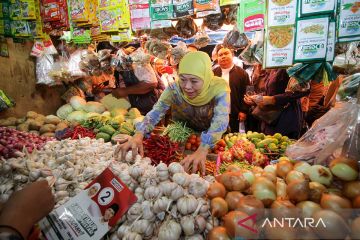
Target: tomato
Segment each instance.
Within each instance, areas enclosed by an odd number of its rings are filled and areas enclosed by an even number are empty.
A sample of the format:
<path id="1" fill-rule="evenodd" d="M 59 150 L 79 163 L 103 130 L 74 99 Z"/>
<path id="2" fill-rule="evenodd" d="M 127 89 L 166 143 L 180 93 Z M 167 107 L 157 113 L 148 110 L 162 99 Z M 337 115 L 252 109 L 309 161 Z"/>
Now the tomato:
<path id="1" fill-rule="evenodd" d="M 226 147 L 226 142 L 222 139 L 220 139 L 217 144 L 220 146 L 225 147 Z"/>
<path id="2" fill-rule="evenodd" d="M 193 133 L 190 137 L 190 139 L 196 139 L 196 135 L 194 134 Z"/>
<path id="3" fill-rule="evenodd" d="M 195 138 L 191 138 L 189 142 L 193 145 L 197 144 L 196 143 L 196 139 Z"/>
<path id="4" fill-rule="evenodd" d="M 198 137 L 197 135 L 196 140 L 200 142 L 201 141 L 201 137 L 199 135 Z"/>
<path id="5" fill-rule="evenodd" d="M 218 145 L 215 145 L 213 149 L 214 151 L 220 148 Z"/>
<path id="6" fill-rule="evenodd" d="M 192 145 L 190 145 L 192 144 L 188 142 L 187 144 L 186 142 L 185 149 L 187 150 L 191 150 Z"/>

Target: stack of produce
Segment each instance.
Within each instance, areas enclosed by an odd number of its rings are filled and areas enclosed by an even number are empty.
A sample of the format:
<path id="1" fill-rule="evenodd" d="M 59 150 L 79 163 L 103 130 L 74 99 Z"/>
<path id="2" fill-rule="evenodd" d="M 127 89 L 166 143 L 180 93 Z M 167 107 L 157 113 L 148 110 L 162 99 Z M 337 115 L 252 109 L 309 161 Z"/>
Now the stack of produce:
<path id="1" fill-rule="evenodd" d="M 282 155 L 285 153 L 286 149 L 292 142 L 287 136 L 283 136 L 279 133 L 274 134 L 273 136 L 269 135 L 264 135 L 263 133 L 251 132 L 250 131 L 246 134 L 246 138 L 248 139 L 255 144 L 257 149 L 259 149 L 260 152 L 264 153 L 269 154 L 273 153 L 278 155 Z"/>
<path id="2" fill-rule="evenodd" d="M 69 123 L 65 120 L 61 120 L 59 117 L 52 115 L 45 116 L 41 114 L 37 113 L 33 111 L 28 111 L 25 117 L 21 118 L 9 117 L 10 118 L 0 120 L 0 126 L 5 127 L 16 129 L 20 131 L 29 132 L 33 134 L 38 135 L 49 137 L 54 137 L 56 132 L 64 129 L 68 127 Z"/>
<path id="3" fill-rule="evenodd" d="M 262 227 L 265 221 L 265 211 L 271 211 L 273 217 L 283 218 L 297 215 L 291 215 L 298 211 L 306 218 L 313 218 L 316 224 L 320 218 L 330 227 L 308 227 L 305 234 L 311 239 L 345 239 L 350 233 L 354 239 L 359 239 L 359 226 L 360 218 L 356 215 L 354 220 L 350 223 L 352 208 L 360 208 L 360 191 L 359 170 L 356 160 L 343 157 L 338 158 L 332 161 L 329 167 L 317 165 L 312 166 L 305 162 L 298 162 L 294 163 L 284 157 L 275 165 L 269 165 L 264 168 L 255 167 L 251 170 L 243 169 L 232 165 L 228 167 L 226 172 L 216 178 L 215 182 L 210 185 L 207 194 L 208 198 L 211 199 L 211 210 L 212 216 L 221 219 L 221 226 L 211 230 L 207 239 L 230 239 L 236 237 L 248 239 L 257 239 L 262 233 L 262 237 L 269 239 L 295 239 L 300 238 L 304 239 L 305 233 L 300 231 L 295 231 L 295 228 L 285 226 L 280 229 L 278 225 L 272 227 L 268 224 Z M 239 221 L 247 218 L 256 214 L 255 222 L 250 220 L 238 225 Z M 256 231 L 249 231 L 244 225 Z M 271 217 L 267 221 L 273 222 Z"/>
<path id="4" fill-rule="evenodd" d="M 201 143 L 201 137 L 196 135 L 197 134 L 191 134 L 186 143 L 185 148 L 187 150 L 196 151 L 200 145 Z"/>
<path id="5" fill-rule="evenodd" d="M 186 127 L 186 123 L 184 124 L 180 122 L 177 122 L 175 121 L 167 126 L 164 131 L 163 133 L 164 137 L 166 134 L 170 139 L 171 141 L 179 143 L 185 143 L 188 139 L 193 131 L 191 128 Z"/>
<path id="6" fill-rule="evenodd" d="M 48 137 L 42 136 L 41 137 L 37 135 L 29 133 L 21 132 L 11 128 L 0 127 L 0 157 L 4 157 L 5 159 L 13 157 L 20 157 L 25 155 L 24 150 L 31 154 L 35 149 L 40 150 L 46 142 L 52 139 Z"/>

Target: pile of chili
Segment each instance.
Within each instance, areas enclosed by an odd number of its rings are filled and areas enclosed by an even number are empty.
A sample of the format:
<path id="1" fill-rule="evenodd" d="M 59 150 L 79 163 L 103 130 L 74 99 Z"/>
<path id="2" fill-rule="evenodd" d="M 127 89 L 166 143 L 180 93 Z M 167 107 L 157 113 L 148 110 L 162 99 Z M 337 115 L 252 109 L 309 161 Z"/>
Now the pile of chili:
<path id="1" fill-rule="evenodd" d="M 170 141 L 169 137 L 165 136 L 160 136 L 155 134 L 151 134 L 150 136 L 151 137 L 143 141 L 144 148 L 144 152 L 145 156 L 150 158 L 152 161 L 153 165 L 157 165 L 161 162 L 162 162 L 168 165 L 172 162 L 178 161 L 180 160 L 182 155 L 181 156 L 179 145 L 180 144 Z"/>
<path id="2" fill-rule="evenodd" d="M 62 139 L 70 138 L 73 139 L 77 139 L 87 137 L 91 138 L 95 138 L 96 136 L 92 129 L 90 129 L 80 126 L 75 126 L 74 128 L 70 128 L 66 129 L 64 134 L 62 137 Z"/>

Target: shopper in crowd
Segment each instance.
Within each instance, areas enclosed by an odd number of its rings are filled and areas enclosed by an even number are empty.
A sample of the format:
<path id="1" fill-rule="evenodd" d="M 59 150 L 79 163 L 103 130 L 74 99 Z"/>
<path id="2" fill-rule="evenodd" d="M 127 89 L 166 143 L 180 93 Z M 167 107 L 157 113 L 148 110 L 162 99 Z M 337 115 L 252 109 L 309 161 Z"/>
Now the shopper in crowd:
<path id="1" fill-rule="evenodd" d="M 217 54 L 217 57 L 219 66 L 213 70 L 215 76 L 221 77 L 226 80 L 230 87 L 231 91 L 231 105 L 230 120 L 229 125 L 232 132 L 239 132 L 239 122 L 245 122 L 248 110 L 248 105 L 244 103 L 244 98 L 247 86 L 250 85 L 249 75 L 241 68 L 235 65 L 233 61 L 233 53 L 230 49 L 223 47 L 219 47 Z"/>
<path id="2" fill-rule="evenodd" d="M 0 216 L 0 239 L 14 240 L 27 239 L 28 236 L 33 226 L 52 211 L 55 203 L 53 195 L 47 181 L 43 180 L 44 181 L 38 181 L 30 184 L 23 189 L 12 194 L 10 198 L 1 209 Z"/>
<path id="3" fill-rule="evenodd" d="M 163 118 L 167 110 L 171 108 L 173 121 L 186 121 L 186 125 L 201 133 L 201 146 L 192 154 L 187 156 L 182 162 L 186 171 L 189 171 L 190 164 L 192 167 L 192 172 L 196 173 L 199 169 L 204 175 L 205 171 L 205 162 L 208 151 L 221 137 L 228 127 L 230 100 L 230 91 L 228 85 L 223 78 L 215 77 L 211 69 L 211 61 L 208 55 L 203 52 L 200 51 L 187 53 L 180 62 L 178 71 L 179 79 L 173 84 L 166 88 L 159 100 L 155 105 L 152 111 L 147 114 L 142 122 L 136 126 L 136 134 L 128 142 L 121 145 L 115 150 L 115 156 L 123 158 L 128 150 L 132 148 L 133 156 L 138 152 L 143 156 L 143 140 L 145 135 L 150 133 L 158 122 Z"/>
<path id="4" fill-rule="evenodd" d="M 138 109 L 144 115 L 150 111 L 158 99 L 162 91 L 161 85 L 156 77 L 151 77 L 156 75 L 154 74 L 149 74 L 146 76 L 144 76 L 140 79 L 135 75 L 133 66 L 130 62 L 126 67 L 119 71 L 114 74 L 116 78 L 119 83 L 117 88 L 112 91 L 112 95 L 117 98 L 128 98 L 132 107 Z M 123 58 L 126 59 L 126 56 Z M 153 71 L 152 69 L 149 70 Z"/>
<path id="5" fill-rule="evenodd" d="M 271 107 L 281 112 L 277 119 L 270 124 L 269 124 L 264 121 L 261 124 L 261 128 L 262 132 L 268 135 L 273 135 L 276 133 L 280 133 L 294 139 L 299 139 L 303 123 L 303 113 L 301 107 L 300 98 L 305 96 L 310 92 L 295 92 L 285 91 L 287 88 L 289 80 L 290 79 L 285 69 L 278 69 L 276 70 L 271 70 L 265 85 L 265 95 L 259 98 L 259 95 L 251 96 L 245 96 L 245 102 L 250 105 L 256 105 L 264 107 Z"/>

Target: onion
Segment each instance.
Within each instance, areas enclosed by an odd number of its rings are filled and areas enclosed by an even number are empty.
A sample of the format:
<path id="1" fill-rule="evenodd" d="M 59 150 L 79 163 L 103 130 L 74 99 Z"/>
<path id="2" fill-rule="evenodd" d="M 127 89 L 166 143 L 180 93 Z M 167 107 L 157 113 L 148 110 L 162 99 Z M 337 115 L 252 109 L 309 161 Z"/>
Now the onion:
<path id="1" fill-rule="evenodd" d="M 261 175 L 261 176 L 266 178 L 270 180 L 271 182 L 276 183 L 277 177 L 275 176 L 277 175 L 269 172 L 263 172 Z"/>
<path id="2" fill-rule="evenodd" d="M 261 174 L 264 170 L 260 167 L 256 166 L 254 167 L 253 167 L 251 171 L 256 175 L 258 174 L 262 175 Z"/>
<path id="3" fill-rule="evenodd" d="M 216 181 L 211 184 L 210 185 L 207 192 L 207 196 L 211 199 L 216 198 L 214 197 L 219 197 L 224 198 L 226 194 L 226 191 L 224 185 Z"/>
<path id="4" fill-rule="evenodd" d="M 254 196 L 258 199 L 262 201 L 265 206 L 270 206 L 273 201 L 276 200 L 276 188 L 274 184 L 269 180 L 267 178 L 261 177 L 257 177 L 252 187 L 252 191 Z"/>
<path id="5" fill-rule="evenodd" d="M 332 195 L 336 195 L 342 197 L 343 197 L 342 191 L 340 189 L 336 188 L 327 188 L 327 190 L 325 192 Z"/>
<path id="6" fill-rule="evenodd" d="M 305 179 L 305 178 L 304 174 L 298 171 L 293 170 L 291 171 L 287 174 L 286 179 L 285 179 L 287 184 L 289 184 L 293 181 L 304 181 Z"/>
<path id="7" fill-rule="evenodd" d="M 327 168 L 323 166 L 319 165 L 314 165 L 310 167 L 309 172 L 309 176 L 311 180 L 311 181 L 320 183 L 324 185 L 329 186 L 331 183 L 333 179 L 333 177 L 330 170 Z"/>
<path id="8" fill-rule="evenodd" d="M 287 193 L 289 197 L 290 200 L 296 203 L 299 202 L 307 200 L 309 197 L 310 188 L 309 187 L 309 183 L 306 179 L 305 181 L 294 181 L 290 183 L 287 187 Z"/>
<path id="9" fill-rule="evenodd" d="M 322 196 L 320 204 L 322 208 L 331 210 L 345 217 L 345 218 L 350 216 L 349 215 L 350 211 L 343 211 L 352 208 L 351 203 L 348 199 L 335 195 L 324 193 Z"/>
<path id="10" fill-rule="evenodd" d="M 217 180 L 224 185 L 227 190 L 230 191 L 243 191 L 250 187 L 250 183 L 245 179 L 244 175 L 240 172 L 225 172 L 225 173 L 217 177 Z"/>
<path id="11" fill-rule="evenodd" d="M 246 169 L 242 169 L 240 172 L 242 173 L 246 180 L 251 186 L 255 180 L 255 176 L 254 173 L 249 170 Z"/>
<path id="12" fill-rule="evenodd" d="M 314 201 L 312 202 L 320 203 L 321 197 L 323 193 L 327 190 L 325 186 L 320 183 L 316 182 L 310 182 L 309 185 L 310 191 L 309 196 L 309 200 Z"/>
<path id="13" fill-rule="evenodd" d="M 285 218 L 292 218 L 296 217 L 296 206 L 289 201 L 288 200 L 284 200 L 278 199 L 279 200 L 276 200 L 271 204 L 271 208 L 272 216 L 278 219 Z"/>
<path id="14" fill-rule="evenodd" d="M 226 201 L 230 210 L 232 210 L 236 209 L 236 206 L 239 201 L 244 195 L 242 193 L 235 191 L 231 191 L 233 192 L 228 192 L 226 195 L 225 201 Z"/>
<path id="15" fill-rule="evenodd" d="M 243 212 L 249 215 L 249 216 L 255 214 L 257 215 L 257 219 L 261 219 L 264 215 L 265 213 L 264 204 L 258 199 L 254 196 L 252 195 L 248 195 L 241 198 L 240 199 L 236 205 L 236 210 L 239 211 Z"/>
<path id="16" fill-rule="evenodd" d="M 276 176 L 276 165 L 267 165 L 264 169 L 265 172 L 269 172 L 275 174 Z"/>
<path id="17" fill-rule="evenodd" d="M 313 217 L 315 226 L 313 229 L 316 234 L 322 239 L 345 239 L 345 238 L 349 232 L 349 227 L 346 223 L 343 218 L 336 213 L 330 210 L 321 210 L 316 212 L 315 212 Z"/>
<path id="18" fill-rule="evenodd" d="M 354 198 L 352 204 L 354 209 L 355 208 L 357 209 L 360 208 L 360 196 L 358 196 Z"/>
<path id="19" fill-rule="evenodd" d="M 223 227 L 217 226 L 219 227 L 214 227 L 208 234 L 208 240 L 230 240 L 229 236 L 228 236 L 225 228 Z"/>
<path id="20" fill-rule="evenodd" d="M 309 163 L 300 161 L 301 162 L 297 162 L 294 166 L 294 170 L 295 170 L 304 174 L 309 175 L 309 170 L 311 166 Z"/>
<path id="21" fill-rule="evenodd" d="M 230 237 L 234 238 L 240 236 L 245 239 L 256 239 L 258 234 L 257 235 L 257 227 L 255 223 L 250 219 L 239 224 L 239 221 L 244 220 L 244 219 L 249 217 L 247 214 L 240 211 L 231 211 L 223 217 L 224 224 L 223 225 L 226 229 L 226 230 Z M 248 226 L 249 228 L 254 229 L 256 233 L 251 231 L 243 226 L 242 225 Z"/>
<path id="22" fill-rule="evenodd" d="M 354 239 L 360 239 L 360 217 L 358 217 L 354 219 L 351 224 L 351 238 Z"/>
<path id="23" fill-rule="evenodd" d="M 355 197 L 360 196 L 360 181 L 351 181 L 353 182 L 348 182 L 344 184 L 343 191 L 344 196 L 350 199 L 354 199 Z"/>
<path id="24" fill-rule="evenodd" d="M 221 217 L 225 215 L 228 211 L 228 207 L 227 202 L 222 198 L 218 197 L 211 199 L 211 206 L 212 216 L 217 217 Z"/>
<path id="25" fill-rule="evenodd" d="M 289 161 L 283 160 L 278 163 L 277 162 L 276 168 L 276 172 L 277 176 L 282 177 L 280 178 L 285 178 L 288 173 L 293 169 L 293 164 Z"/>
<path id="26" fill-rule="evenodd" d="M 295 206 L 300 209 L 301 209 L 302 213 L 302 217 L 307 218 L 312 218 L 314 213 L 322 209 L 320 205 L 314 202 L 310 201 L 304 201 L 299 203 Z"/>
<path id="27" fill-rule="evenodd" d="M 288 199 L 287 190 L 286 191 L 287 187 L 287 186 L 284 180 L 280 178 L 277 178 L 276 186 L 276 190 L 277 198 L 280 199 Z"/>
<path id="28" fill-rule="evenodd" d="M 339 157 L 331 161 L 330 165 L 330 169 L 333 174 L 340 179 L 346 181 L 353 181 L 357 179 L 358 178 L 359 170 L 358 164 L 357 160 L 348 158 L 346 157 Z"/>

